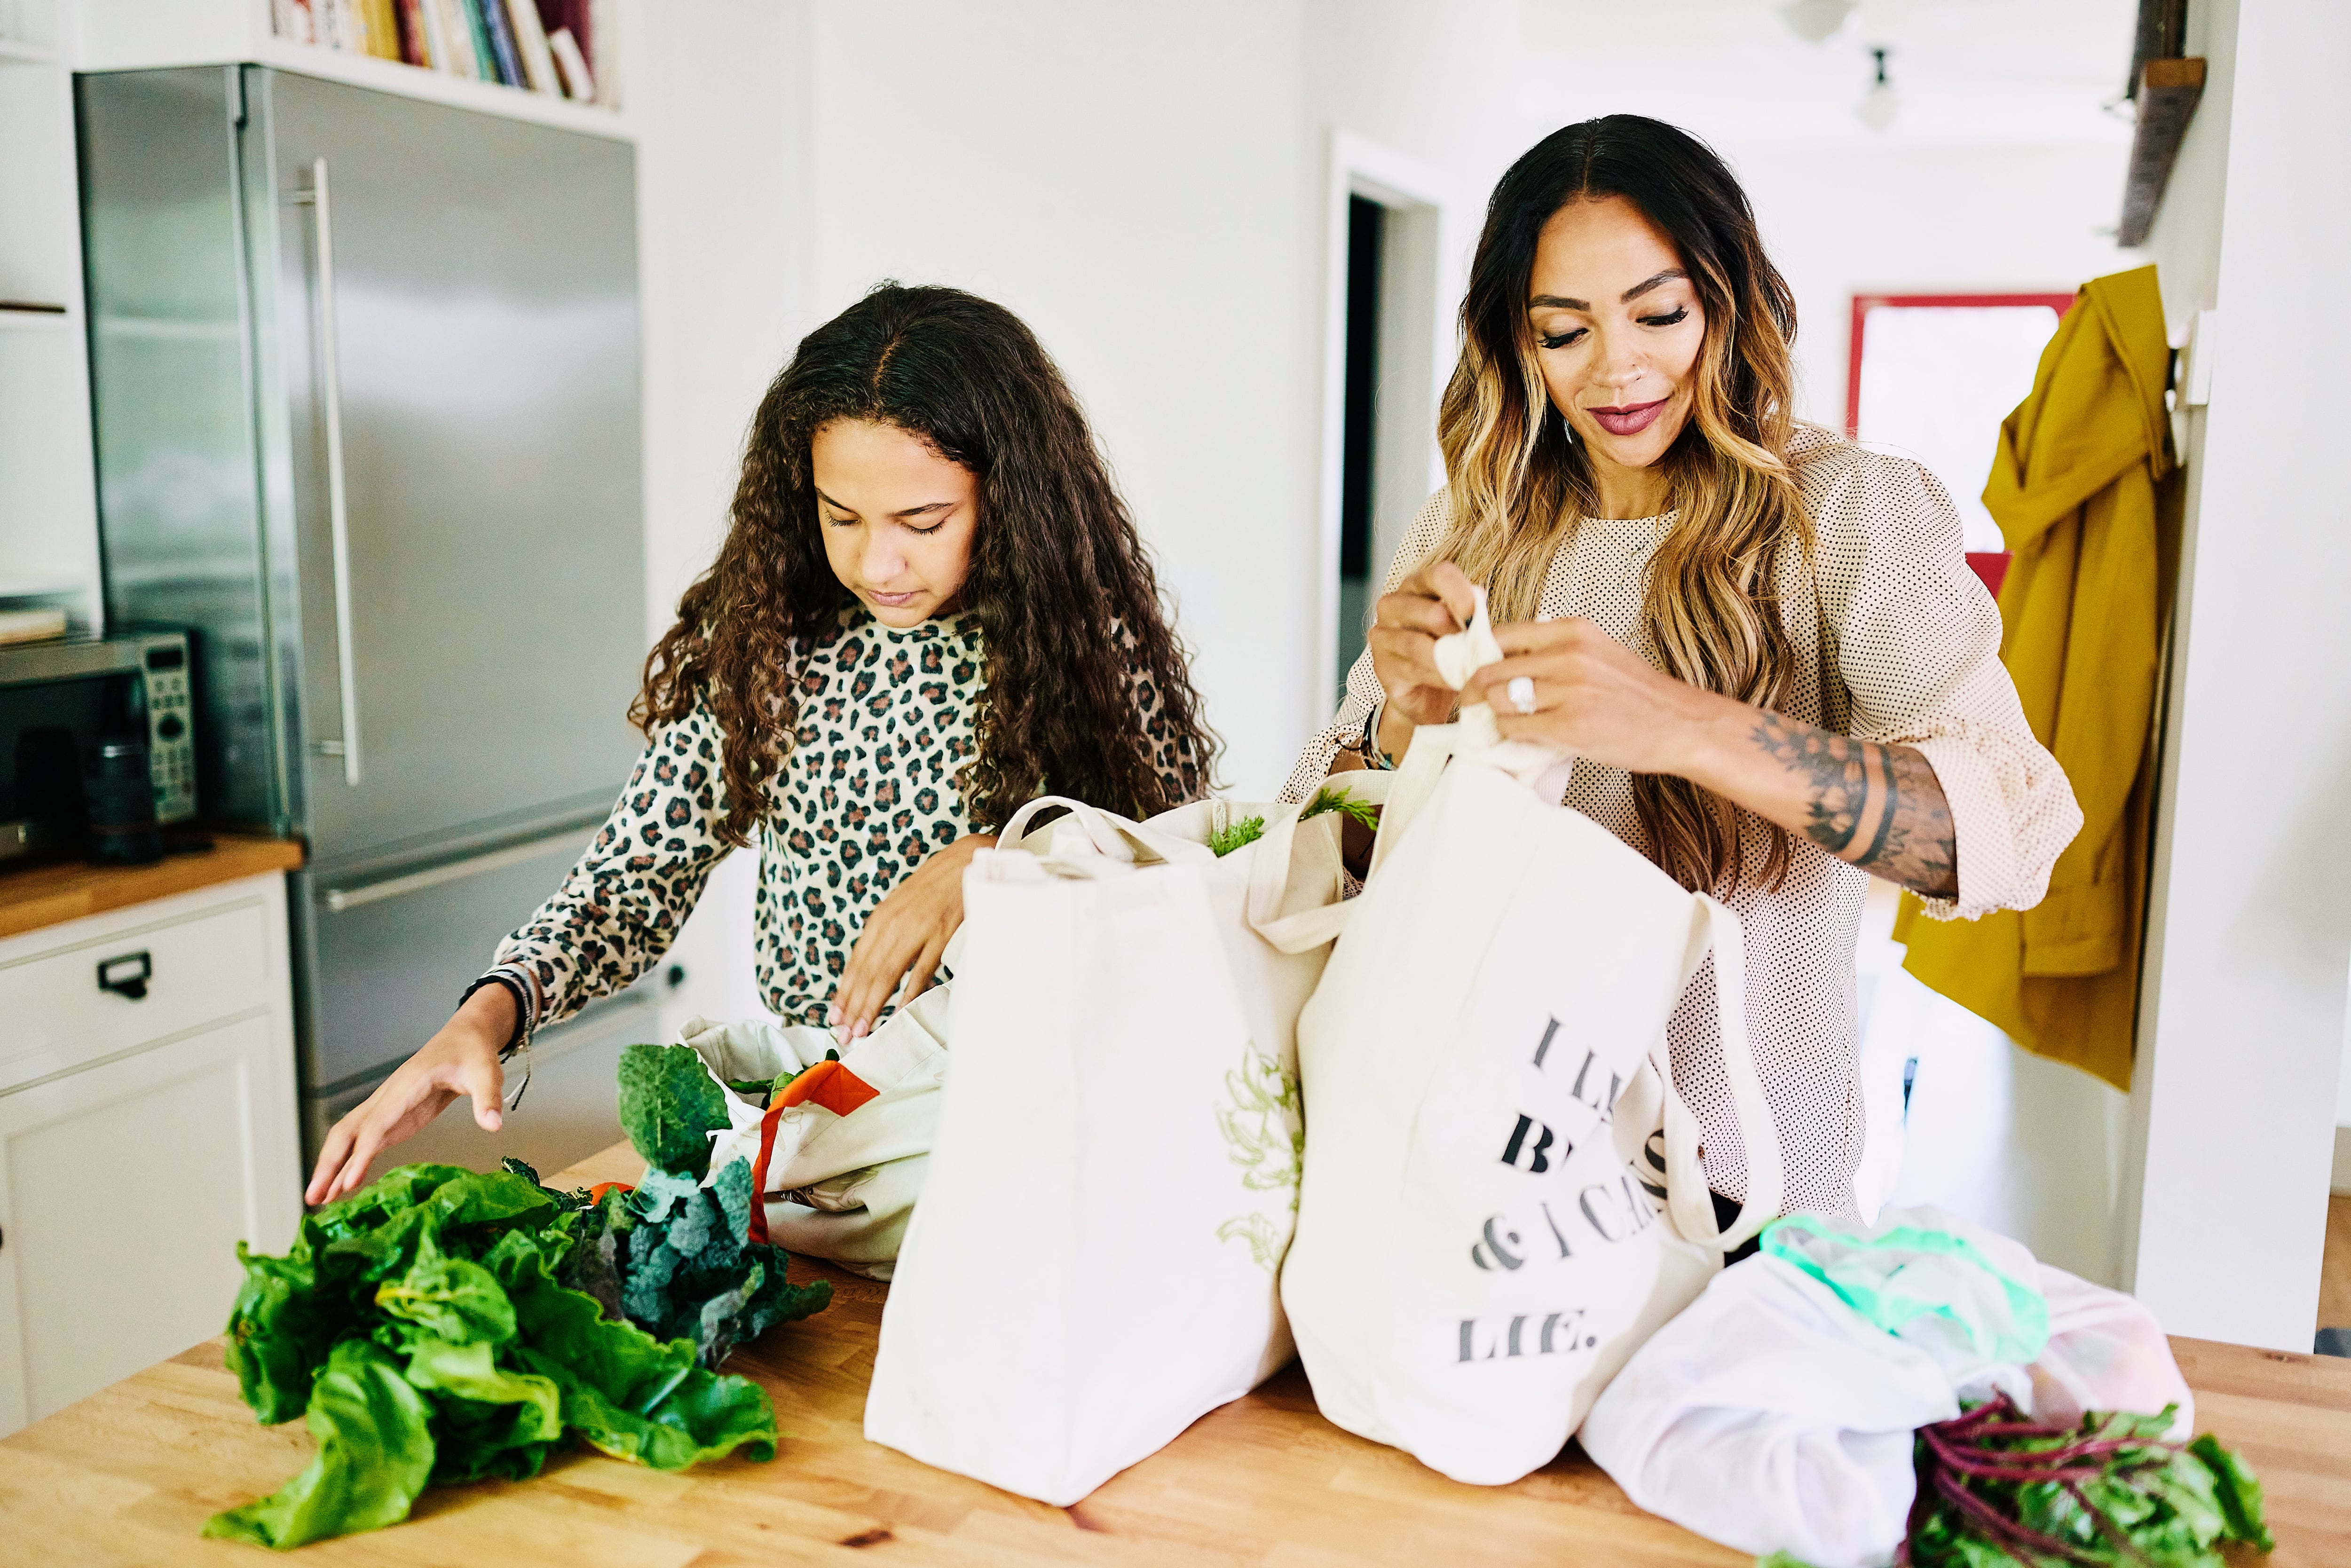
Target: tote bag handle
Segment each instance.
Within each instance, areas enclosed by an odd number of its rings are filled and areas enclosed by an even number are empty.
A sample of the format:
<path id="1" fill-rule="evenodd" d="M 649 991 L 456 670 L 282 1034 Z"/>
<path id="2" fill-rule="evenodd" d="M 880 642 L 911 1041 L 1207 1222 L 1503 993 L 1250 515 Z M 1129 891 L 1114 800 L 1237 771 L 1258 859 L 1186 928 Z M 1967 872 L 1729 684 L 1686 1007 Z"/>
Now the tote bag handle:
<path id="1" fill-rule="evenodd" d="M 1747 1154 L 1747 1200 L 1729 1229 L 1719 1229 L 1699 1148 L 1698 1116 L 1674 1083 L 1674 1061 L 1661 1036 L 1651 1057 L 1665 1092 L 1665 1203 L 1683 1238 L 1722 1253 L 1744 1245 L 1780 1216 L 1780 1202 L 1787 1192 L 1787 1175 L 1780 1156 L 1780 1132 L 1747 1040 L 1747 944 L 1737 915 L 1698 893 L 1698 918 L 1690 922 L 1690 944 L 1683 980 L 1696 973 L 1710 947 L 1714 952 L 1714 1030 L 1723 1051 L 1723 1075 L 1730 1083 L 1730 1102 L 1740 1116 L 1740 1145 Z"/>
<path id="2" fill-rule="evenodd" d="M 1332 941 L 1344 926 L 1347 906 L 1340 901 L 1284 915 L 1280 912 L 1295 866 L 1301 805 L 1289 805 L 1269 811 L 1266 830 L 1253 844 L 1246 911 L 1249 925 L 1270 945 L 1286 953 L 1306 952 Z M 1213 863 L 1217 857 L 1207 846 L 1067 797 L 1047 796 L 1028 801 L 1013 814 L 999 836 L 999 845 L 1025 848 L 1034 817 L 1045 809 L 1061 807 L 1098 852 L 1119 862 Z M 1358 774 L 1346 776 L 1364 796 L 1377 802 L 1387 795 L 1386 775 Z"/>
<path id="3" fill-rule="evenodd" d="M 1675 1083 L 1669 1051 L 1662 1036 L 1651 1055 L 1663 1087 L 1668 1211 L 1683 1238 L 1722 1253 L 1742 1245 L 1779 1215 L 1784 1194 L 1784 1168 L 1776 1122 L 1755 1069 L 1746 1027 L 1743 932 L 1737 915 L 1710 897 L 1698 894 L 1683 982 L 1695 974 L 1709 950 L 1713 953 L 1718 1037 L 1746 1157 L 1749 1193 L 1739 1218 L 1727 1230 L 1719 1228 L 1702 1166 L 1700 1125 Z"/>
<path id="4" fill-rule="evenodd" d="M 1297 868 L 1298 835 L 1308 825 L 1301 820 L 1304 804 L 1285 807 L 1270 816 L 1265 831 L 1255 844 L 1247 908 L 1248 921 L 1259 936 L 1280 951 L 1291 954 L 1306 952 L 1332 942 L 1343 932 L 1352 912 L 1353 902 L 1335 898 L 1325 904 L 1285 915 L 1280 913 Z M 1382 808 L 1381 835 L 1384 835 L 1395 799 L 1394 782 L 1401 773 L 1362 770 L 1328 777 L 1318 789 L 1339 788 L 1364 801 Z"/>
<path id="5" fill-rule="evenodd" d="M 1069 797 L 1043 796 L 1026 802 L 1007 822 L 998 838 L 1000 847 L 1023 847 L 1035 816 L 1048 808 L 1062 808 L 1097 852 L 1111 859 L 1130 863 L 1137 861 L 1136 850 L 1144 851 L 1144 859 L 1169 863 L 1195 863 L 1211 862 L 1217 857 L 1206 845 L 1173 835 Z"/>

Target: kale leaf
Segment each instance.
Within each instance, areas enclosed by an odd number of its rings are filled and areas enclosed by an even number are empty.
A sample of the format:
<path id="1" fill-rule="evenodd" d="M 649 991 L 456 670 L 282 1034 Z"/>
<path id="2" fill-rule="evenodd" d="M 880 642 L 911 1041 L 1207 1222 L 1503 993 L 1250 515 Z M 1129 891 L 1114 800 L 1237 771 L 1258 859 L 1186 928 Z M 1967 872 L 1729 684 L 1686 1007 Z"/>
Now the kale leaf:
<path id="1" fill-rule="evenodd" d="M 636 1151 L 653 1168 L 700 1181 L 708 1170 L 711 1134 L 730 1127 L 725 1092 L 710 1075 L 699 1055 L 690 1047 L 632 1044 L 624 1049 L 618 1068 L 620 1121 Z"/>

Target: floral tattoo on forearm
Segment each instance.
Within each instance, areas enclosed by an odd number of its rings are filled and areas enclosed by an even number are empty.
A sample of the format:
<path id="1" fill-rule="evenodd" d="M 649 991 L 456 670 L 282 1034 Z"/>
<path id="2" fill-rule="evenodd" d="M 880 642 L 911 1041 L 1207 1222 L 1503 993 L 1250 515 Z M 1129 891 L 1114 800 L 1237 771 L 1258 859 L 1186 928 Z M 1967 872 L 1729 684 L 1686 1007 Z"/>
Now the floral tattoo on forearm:
<path id="1" fill-rule="evenodd" d="M 1948 899 L 1958 893 L 1956 836 L 1948 800 L 1928 759 L 1914 747 L 1858 741 L 1774 714 L 1765 714 L 1752 734 L 1757 745 L 1799 778 L 1808 802 L 1807 837 L 1827 852 L 1925 896 Z"/>

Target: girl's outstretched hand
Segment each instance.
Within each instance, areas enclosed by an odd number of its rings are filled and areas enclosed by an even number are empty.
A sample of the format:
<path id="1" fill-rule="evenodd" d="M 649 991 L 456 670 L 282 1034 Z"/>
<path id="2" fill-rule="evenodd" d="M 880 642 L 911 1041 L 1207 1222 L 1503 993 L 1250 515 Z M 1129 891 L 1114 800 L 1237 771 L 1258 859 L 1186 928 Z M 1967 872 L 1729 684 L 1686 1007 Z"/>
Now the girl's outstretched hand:
<path id="1" fill-rule="evenodd" d="M 870 1032 L 877 1015 L 904 979 L 904 999 L 910 1000 L 930 987 L 945 948 L 963 919 L 962 875 L 975 852 L 997 843 L 994 835 L 967 835 L 928 857 L 879 904 L 863 925 L 828 1013 L 828 1023 L 840 1031 L 844 1044 Z"/>
<path id="2" fill-rule="evenodd" d="M 503 986 L 481 987 L 422 1049 L 395 1070 L 366 1100 L 344 1115 L 328 1134 L 304 1195 L 306 1203 L 315 1206 L 344 1197 L 360 1186 L 375 1155 L 424 1129 L 457 1097 L 470 1098 L 477 1125 L 496 1133 L 502 1124 L 504 1077 L 498 1053 L 515 1030 L 515 1004 Z"/>

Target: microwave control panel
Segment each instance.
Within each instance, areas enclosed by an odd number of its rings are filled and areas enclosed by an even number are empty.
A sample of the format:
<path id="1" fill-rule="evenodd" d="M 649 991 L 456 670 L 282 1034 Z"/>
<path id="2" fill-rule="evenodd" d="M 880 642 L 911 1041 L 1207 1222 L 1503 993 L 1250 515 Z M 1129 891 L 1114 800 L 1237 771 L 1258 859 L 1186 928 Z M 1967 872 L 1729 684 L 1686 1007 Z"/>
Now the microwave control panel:
<path id="1" fill-rule="evenodd" d="M 151 648 L 145 658 L 144 677 L 152 776 L 154 787 L 157 821 L 162 826 L 186 821 L 195 816 L 195 767 L 189 675 L 184 643 Z"/>

